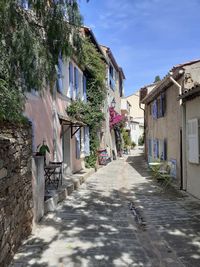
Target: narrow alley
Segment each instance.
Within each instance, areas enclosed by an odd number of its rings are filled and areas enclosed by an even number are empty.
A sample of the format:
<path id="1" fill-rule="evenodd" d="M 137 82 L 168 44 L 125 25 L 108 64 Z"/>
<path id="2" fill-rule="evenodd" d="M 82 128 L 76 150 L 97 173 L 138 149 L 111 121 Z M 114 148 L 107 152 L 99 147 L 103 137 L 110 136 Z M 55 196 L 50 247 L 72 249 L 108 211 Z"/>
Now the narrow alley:
<path id="1" fill-rule="evenodd" d="M 136 153 L 126 158 L 111 162 L 108 166 L 101 168 L 94 174 L 76 191 L 61 204 L 56 212 L 50 213 L 41 223 L 35 234 L 27 240 L 15 256 L 12 267 L 27 267 L 31 266 L 52 267 L 86 267 L 143 266 L 169 266 L 173 267 L 186 266 L 200 266 L 200 202 L 186 195 L 173 189 L 169 189 L 165 192 L 161 191 L 159 185 L 152 182 L 141 153 Z"/>

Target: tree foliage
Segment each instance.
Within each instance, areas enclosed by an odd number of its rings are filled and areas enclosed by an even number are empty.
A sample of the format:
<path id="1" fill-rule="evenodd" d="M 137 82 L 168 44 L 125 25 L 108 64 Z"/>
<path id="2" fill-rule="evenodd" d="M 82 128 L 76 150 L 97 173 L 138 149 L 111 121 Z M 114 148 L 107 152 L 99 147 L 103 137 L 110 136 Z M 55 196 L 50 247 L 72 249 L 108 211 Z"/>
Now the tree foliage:
<path id="1" fill-rule="evenodd" d="M 1 80 L 5 81 L 4 86 L 10 91 L 10 88 L 20 95 L 25 92 L 32 90 L 41 90 L 45 84 L 53 85 L 57 75 L 55 67 L 57 63 L 60 52 L 63 57 L 67 57 L 72 53 L 80 54 L 81 44 L 79 37 L 79 30 L 82 20 L 78 8 L 77 0 L 29 0 L 30 9 L 26 10 L 20 5 L 21 0 L 0 0 L 0 55 L 1 59 L 0 64 L 0 76 Z"/>
<path id="2" fill-rule="evenodd" d="M 154 84 L 155 83 L 159 81 L 161 81 L 161 79 L 159 75 L 157 75 L 154 80 Z"/>

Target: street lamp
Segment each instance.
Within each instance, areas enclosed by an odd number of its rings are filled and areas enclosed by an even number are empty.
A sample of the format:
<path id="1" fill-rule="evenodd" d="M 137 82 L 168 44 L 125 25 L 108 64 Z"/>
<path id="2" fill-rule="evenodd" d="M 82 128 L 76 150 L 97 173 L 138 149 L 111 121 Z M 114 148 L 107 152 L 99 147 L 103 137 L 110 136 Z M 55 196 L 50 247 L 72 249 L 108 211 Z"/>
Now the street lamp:
<path id="1" fill-rule="evenodd" d="M 115 98 L 114 97 L 111 103 L 111 107 L 115 108 L 116 104 Z"/>

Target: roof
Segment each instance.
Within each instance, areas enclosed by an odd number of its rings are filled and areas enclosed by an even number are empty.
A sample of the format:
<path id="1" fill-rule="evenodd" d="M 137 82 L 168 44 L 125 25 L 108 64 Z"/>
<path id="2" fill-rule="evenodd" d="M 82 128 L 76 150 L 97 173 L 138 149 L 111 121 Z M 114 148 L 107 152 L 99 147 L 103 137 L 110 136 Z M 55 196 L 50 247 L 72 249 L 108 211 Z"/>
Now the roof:
<path id="1" fill-rule="evenodd" d="M 119 70 L 121 74 L 122 78 L 122 79 L 126 79 L 125 75 L 123 71 L 122 67 L 119 67 Z"/>
<path id="2" fill-rule="evenodd" d="M 200 62 L 200 59 L 196 60 L 195 60 L 187 62 L 173 66 L 171 70 L 169 72 L 155 87 L 142 101 L 143 104 L 147 104 L 151 102 L 160 93 L 170 87 L 173 83 L 170 79 L 170 77 L 172 77 L 176 80 L 178 80 L 184 73 L 184 71 L 179 71 L 182 69 L 184 70 L 184 67 L 190 65 Z M 145 88 L 144 86 L 143 88 Z"/>
<path id="3" fill-rule="evenodd" d="M 200 84 L 195 84 L 195 86 L 193 86 L 193 87 L 189 89 L 185 89 L 180 95 L 179 93 L 178 100 L 181 99 L 182 99 L 186 101 L 197 96 L 200 96 Z"/>
<path id="4" fill-rule="evenodd" d="M 116 69 L 120 72 L 120 68 L 117 63 L 113 54 L 112 53 L 111 49 L 108 47 L 104 45 L 100 45 L 100 46 L 105 48 L 108 55 L 112 62 L 112 63 Z"/>
<path id="5" fill-rule="evenodd" d="M 192 64 L 200 62 L 200 59 L 196 59 L 196 60 L 189 61 L 181 64 L 176 65 L 172 67 L 172 70 L 176 70 L 175 69 L 184 67 L 189 65 L 193 65 Z"/>

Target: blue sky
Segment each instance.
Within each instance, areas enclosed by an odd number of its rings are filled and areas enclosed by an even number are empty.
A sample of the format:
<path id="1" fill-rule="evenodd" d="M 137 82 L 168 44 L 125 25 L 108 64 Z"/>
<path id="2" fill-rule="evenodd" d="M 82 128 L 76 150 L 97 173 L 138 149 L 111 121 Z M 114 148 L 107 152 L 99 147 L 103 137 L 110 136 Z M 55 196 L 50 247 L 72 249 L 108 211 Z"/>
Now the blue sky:
<path id="1" fill-rule="evenodd" d="M 106 0 L 90 0 L 88 4 L 85 0 L 79 0 L 80 10 L 84 18 L 84 24 L 91 27 L 99 43 L 110 47 L 119 65 L 123 68 L 126 77 L 125 86 L 125 94 L 129 95 L 145 85 L 153 82 L 156 75 L 165 76 L 171 67 L 177 64 L 200 58 L 200 0 Z"/>

